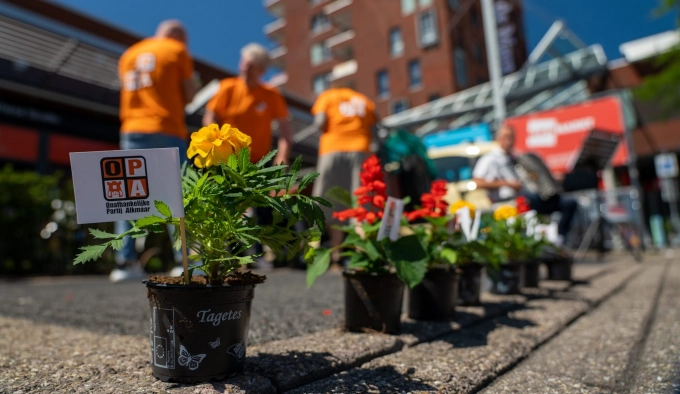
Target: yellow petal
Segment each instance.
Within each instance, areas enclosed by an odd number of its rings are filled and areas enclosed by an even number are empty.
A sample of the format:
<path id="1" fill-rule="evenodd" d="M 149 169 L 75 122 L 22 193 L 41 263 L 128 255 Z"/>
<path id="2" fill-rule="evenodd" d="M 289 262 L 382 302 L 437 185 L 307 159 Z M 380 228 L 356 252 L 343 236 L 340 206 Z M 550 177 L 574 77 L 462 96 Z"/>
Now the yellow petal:
<path id="1" fill-rule="evenodd" d="M 200 155 L 202 157 L 206 157 L 210 152 L 213 148 L 214 145 L 209 142 L 205 141 L 200 142 L 192 141 L 187 151 L 187 156 L 192 157 L 196 155 Z"/>
<path id="2" fill-rule="evenodd" d="M 229 158 L 234 152 L 234 151 L 230 143 L 225 143 L 220 146 L 216 146 L 213 150 L 211 156 L 212 160 L 215 164 L 220 163 L 227 163 Z"/>

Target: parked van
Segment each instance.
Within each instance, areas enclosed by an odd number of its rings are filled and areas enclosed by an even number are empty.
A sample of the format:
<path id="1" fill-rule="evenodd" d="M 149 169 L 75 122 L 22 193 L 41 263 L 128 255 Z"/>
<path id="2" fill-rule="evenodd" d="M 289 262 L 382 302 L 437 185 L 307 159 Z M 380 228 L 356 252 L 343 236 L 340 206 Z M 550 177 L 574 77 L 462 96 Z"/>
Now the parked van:
<path id="1" fill-rule="evenodd" d="M 478 189 L 472 178 L 472 172 L 477 161 L 481 156 L 489 152 L 499 145 L 494 141 L 489 142 L 465 143 L 444 147 L 435 147 L 428 149 L 427 153 L 429 158 L 433 161 L 437 169 L 438 174 L 437 179 L 445 179 L 448 183 L 448 193 L 445 200 L 450 203 L 463 199 L 473 204 L 480 209 L 486 209 L 491 207 L 491 202 L 487 196 L 486 190 Z"/>

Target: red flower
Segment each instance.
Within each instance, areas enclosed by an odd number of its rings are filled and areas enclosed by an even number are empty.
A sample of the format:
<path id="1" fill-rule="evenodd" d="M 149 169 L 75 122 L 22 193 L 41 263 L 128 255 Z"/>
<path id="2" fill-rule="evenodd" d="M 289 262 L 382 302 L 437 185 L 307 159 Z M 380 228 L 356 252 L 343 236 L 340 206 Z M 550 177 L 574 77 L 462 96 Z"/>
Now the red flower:
<path id="1" fill-rule="evenodd" d="M 519 214 L 521 214 L 530 211 L 531 209 L 530 205 L 526 197 L 522 196 L 518 196 L 516 199 L 517 210 Z"/>
<path id="2" fill-rule="evenodd" d="M 362 163 L 362 171 L 360 175 L 361 185 L 353 193 L 357 198 L 358 207 L 334 213 L 333 216 L 339 220 L 343 221 L 353 218 L 360 222 L 374 223 L 377 220 L 382 218 L 387 197 L 386 192 L 386 185 L 384 181 L 384 175 L 380 162 L 377 156 L 373 155 Z"/>
<path id="3" fill-rule="evenodd" d="M 448 208 L 448 203 L 443 198 L 447 195 L 446 181 L 442 180 L 437 180 L 431 183 L 431 188 L 429 193 L 423 193 L 421 197 L 421 202 L 422 208 L 412 212 L 407 217 L 411 220 L 423 217 L 433 217 L 433 218 L 445 216 Z"/>

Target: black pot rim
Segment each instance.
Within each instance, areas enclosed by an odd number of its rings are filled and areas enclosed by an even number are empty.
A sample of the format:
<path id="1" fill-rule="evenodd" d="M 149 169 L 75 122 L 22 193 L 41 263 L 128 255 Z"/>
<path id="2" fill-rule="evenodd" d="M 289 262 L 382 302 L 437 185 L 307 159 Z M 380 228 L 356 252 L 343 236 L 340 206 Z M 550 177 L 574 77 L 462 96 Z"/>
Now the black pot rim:
<path id="1" fill-rule="evenodd" d="M 373 273 L 358 271 L 354 270 L 344 269 L 342 273 L 342 275 L 346 277 L 355 276 L 375 276 L 373 277 L 397 276 L 396 273 L 391 272 L 383 273 Z"/>
<path id="2" fill-rule="evenodd" d="M 215 285 L 207 284 L 209 285 L 192 284 L 188 285 L 178 284 L 167 284 L 152 282 L 148 280 L 145 280 L 141 282 L 146 285 L 146 287 L 162 289 L 185 290 L 192 290 L 199 289 L 203 290 L 210 289 L 217 289 L 221 290 L 225 289 L 242 290 L 246 290 L 255 288 L 256 284 L 238 285 L 234 286 L 229 284 Z"/>

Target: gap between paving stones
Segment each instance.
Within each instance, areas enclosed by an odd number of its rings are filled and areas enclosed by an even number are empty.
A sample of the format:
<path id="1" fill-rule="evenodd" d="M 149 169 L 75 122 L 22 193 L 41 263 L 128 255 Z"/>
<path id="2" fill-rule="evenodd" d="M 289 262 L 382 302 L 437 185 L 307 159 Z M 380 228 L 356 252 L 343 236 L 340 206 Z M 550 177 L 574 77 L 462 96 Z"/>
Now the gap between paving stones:
<path id="1" fill-rule="evenodd" d="M 592 283 L 592 287 L 605 287 L 609 291 L 600 292 L 597 299 L 584 300 L 563 298 L 530 299 L 524 308 L 514 309 L 498 315 L 493 319 L 487 318 L 470 327 L 455 331 L 429 342 L 374 359 L 358 367 L 309 384 L 290 391 L 294 393 L 337 392 L 447 391 L 456 392 L 473 392 L 483 387 L 499 374 L 510 369 L 529 354 L 533 349 L 553 336 L 575 319 L 593 308 L 594 304 L 615 293 L 642 268 L 638 265 L 628 265 Z"/>
<path id="2" fill-rule="evenodd" d="M 548 394 L 569 392 L 580 393 L 618 393 L 627 392 L 630 386 L 626 375 L 628 366 L 637 344 L 641 341 L 655 303 L 655 297 L 664 279 L 667 266 L 660 263 L 652 263 L 642 273 L 626 284 L 625 288 L 609 297 L 595 311 L 576 320 L 553 339 L 538 348 L 518 366 L 497 379 L 481 393 L 483 394 L 538 393 Z"/>

